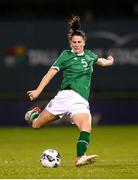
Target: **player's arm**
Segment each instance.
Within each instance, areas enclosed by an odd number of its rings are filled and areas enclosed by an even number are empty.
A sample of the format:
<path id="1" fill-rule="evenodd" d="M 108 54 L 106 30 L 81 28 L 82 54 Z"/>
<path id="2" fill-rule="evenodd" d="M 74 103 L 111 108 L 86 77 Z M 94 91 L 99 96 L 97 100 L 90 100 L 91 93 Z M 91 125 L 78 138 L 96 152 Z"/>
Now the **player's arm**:
<path id="1" fill-rule="evenodd" d="M 98 58 L 98 61 L 97 59 L 96 64 L 103 67 L 110 66 L 113 64 L 114 60 L 114 59 L 111 55 L 106 58 Z"/>
<path id="2" fill-rule="evenodd" d="M 35 90 L 31 90 L 27 92 L 28 95 L 31 101 L 35 99 L 40 95 L 43 90 L 51 80 L 58 72 L 58 70 L 54 68 L 50 68 L 49 70 L 44 77 L 43 77 L 38 86 Z"/>

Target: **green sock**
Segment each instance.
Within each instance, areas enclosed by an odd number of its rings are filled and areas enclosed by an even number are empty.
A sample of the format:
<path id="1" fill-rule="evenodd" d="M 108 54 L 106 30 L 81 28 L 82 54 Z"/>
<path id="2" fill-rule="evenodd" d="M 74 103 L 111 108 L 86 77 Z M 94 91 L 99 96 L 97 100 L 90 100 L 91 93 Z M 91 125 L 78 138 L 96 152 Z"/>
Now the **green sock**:
<path id="1" fill-rule="evenodd" d="M 83 155 L 84 155 L 87 150 L 88 144 L 89 146 L 90 137 L 90 133 L 85 131 L 81 131 L 80 134 L 79 138 L 77 142 L 77 157 L 79 157 Z"/>
<path id="2" fill-rule="evenodd" d="M 30 122 L 31 124 L 33 120 L 34 121 L 39 115 L 39 113 L 37 112 L 33 112 L 30 117 Z"/>

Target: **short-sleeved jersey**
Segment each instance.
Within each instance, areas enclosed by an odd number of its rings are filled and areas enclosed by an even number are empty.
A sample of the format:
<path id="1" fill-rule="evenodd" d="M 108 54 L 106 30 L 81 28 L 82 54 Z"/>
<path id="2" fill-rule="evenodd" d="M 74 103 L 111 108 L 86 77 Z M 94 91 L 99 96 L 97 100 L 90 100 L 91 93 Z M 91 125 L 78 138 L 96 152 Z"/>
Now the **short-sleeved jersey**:
<path id="1" fill-rule="evenodd" d="M 93 72 L 93 64 L 98 60 L 98 56 L 94 54 L 91 50 L 85 50 L 83 54 L 77 54 L 73 52 L 70 50 L 64 50 L 54 63 L 52 67 L 63 71 L 63 79 L 61 85 L 61 90 L 63 90 L 69 88 L 73 89 L 73 90 L 79 94 L 84 98 L 87 100 L 88 100 L 90 91 L 91 83 L 91 76 Z"/>

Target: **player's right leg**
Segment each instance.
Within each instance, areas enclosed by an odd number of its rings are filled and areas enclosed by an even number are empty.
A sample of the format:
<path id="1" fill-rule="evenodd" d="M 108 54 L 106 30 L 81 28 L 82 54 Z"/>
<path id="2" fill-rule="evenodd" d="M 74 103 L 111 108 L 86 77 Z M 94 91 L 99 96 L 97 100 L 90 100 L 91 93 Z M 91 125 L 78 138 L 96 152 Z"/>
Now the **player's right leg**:
<path id="1" fill-rule="evenodd" d="M 59 117 L 52 114 L 46 109 L 45 109 L 41 112 L 40 108 L 36 107 L 26 113 L 25 116 L 25 120 L 31 124 L 34 129 L 38 129 L 42 126 L 51 121 L 57 120 Z"/>
<path id="2" fill-rule="evenodd" d="M 41 111 L 42 110 L 38 107 L 34 107 L 34 108 L 26 112 L 25 116 L 25 120 L 30 124 L 32 123 L 32 121 L 38 117 Z"/>
<path id="3" fill-rule="evenodd" d="M 45 108 L 40 114 L 37 119 L 32 122 L 32 127 L 35 129 L 37 129 L 46 124 L 52 121 L 54 121 L 58 119 L 59 119 L 59 117 L 54 115 L 54 114 L 51 113 Z"/>

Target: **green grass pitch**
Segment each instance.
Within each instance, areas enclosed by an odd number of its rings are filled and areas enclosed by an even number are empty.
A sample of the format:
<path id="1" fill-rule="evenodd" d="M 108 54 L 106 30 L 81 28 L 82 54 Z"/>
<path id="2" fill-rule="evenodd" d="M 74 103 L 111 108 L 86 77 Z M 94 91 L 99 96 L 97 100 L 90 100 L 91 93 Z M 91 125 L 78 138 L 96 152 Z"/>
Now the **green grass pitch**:
<path id="1" fill-rule="evenodd" d="M 0 179 L 7 179 L 9 178 L 14 179 L 38 179 L 36 178 L 50 179 L 104 179 L 102 178 L 111 179 L 115 178 L 120 179 L 138 179 L 138 125 L 132 126 L 127 126 L 96 126 L 93 128 L 93 132 L 91 136 L 91 142 L 88 149 L 88 154 L 98 154 L 99 158 L 96 163 L 78 168 L 74 166 L 74 163 L 76 151 L 76 141 L 78 137 L 79 133 L 76 127 L 72 126 L 73 127 L 44 127 L 38 130 L 34 130 L 28 127 L 14 127 L 10 128 L 6 127 L 0 127 Z M 39 161 L 42 151 L 49 148 L 57 149 L 61 155 L 62 161 L 59 167 L 55 168 L 44 168 L 41 166 Z"/>

